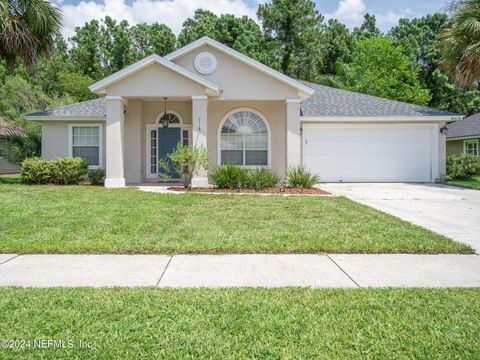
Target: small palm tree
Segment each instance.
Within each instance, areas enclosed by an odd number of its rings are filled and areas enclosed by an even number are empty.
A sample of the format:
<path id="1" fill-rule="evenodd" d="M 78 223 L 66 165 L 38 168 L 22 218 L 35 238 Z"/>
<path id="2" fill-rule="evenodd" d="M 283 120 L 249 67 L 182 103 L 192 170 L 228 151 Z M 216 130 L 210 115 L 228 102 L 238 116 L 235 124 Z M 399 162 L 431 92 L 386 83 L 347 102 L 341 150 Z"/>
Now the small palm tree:
<path id="1" fill-rule="evenodd" d="M 49 56 L 53 50 L 55 38 L 59 32 L 61 25 L 61 14 L 60 10 L 45 0 L 0 0 L 0 57 L 5 60 L 8 68 L 12 69 L 15 65 L 17 57 L 21 58 L 26 66 L 31 67 L 35 65 L 39 57 L 44 55 Z"/>
<path id="2" fill-rule="evenodd" d="M 17 130 L 9 130 L 7 137 L 7 141 L 5 147 L 5 155 L 9 162 L 16 164 L 20 164 L 25 159 L 31 157 L 41 157 L 41 132 L 37 129 L 29 129 L 24 132 L 20 132 Z"/>
<path id="3" fill-rule="evenodd" d="M 480 79 L 480 0 L 464 0 L 459 2 L 452 8 L 453 14 L 453 25 L 440 34 L 438 43 L 441 53 L 441 62 L 444 69 L 449 75 L 453 77 L 458 84 L 464 86 L 470 86 Z"/>

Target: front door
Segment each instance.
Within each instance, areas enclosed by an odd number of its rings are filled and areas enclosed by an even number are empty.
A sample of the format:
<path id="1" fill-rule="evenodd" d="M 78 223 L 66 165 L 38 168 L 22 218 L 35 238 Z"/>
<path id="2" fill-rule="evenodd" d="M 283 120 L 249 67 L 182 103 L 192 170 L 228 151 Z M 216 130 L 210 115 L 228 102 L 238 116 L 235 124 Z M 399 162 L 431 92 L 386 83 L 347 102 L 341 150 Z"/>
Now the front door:
<path id="1" fill-rule="evenodd" d="M 165 160 L 170 166 L 170 170 L 167 175 L 171 178 L 178 178 L 179 176 L 175 171 L 168 156 L 168 154 L 172 153 L 181 139 L 180 136 L 181 132 L 181 128 L 158 128 L 158 161 Z M 165 174 L 166 172 L 159 166 L 159 174 Z"/>

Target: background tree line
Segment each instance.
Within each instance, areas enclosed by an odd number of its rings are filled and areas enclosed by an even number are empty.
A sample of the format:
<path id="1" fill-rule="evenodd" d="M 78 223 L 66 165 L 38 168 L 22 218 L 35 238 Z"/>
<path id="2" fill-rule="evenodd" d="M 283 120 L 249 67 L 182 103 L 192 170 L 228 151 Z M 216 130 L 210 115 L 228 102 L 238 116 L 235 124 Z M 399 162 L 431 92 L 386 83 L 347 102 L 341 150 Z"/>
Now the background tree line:
<path id="1" fill-rule="evenodd" d="M 198 9 L 193 17 L 186 19 L 177 38 L 168 26 L 159 23 L 130 25 L 127 21 L 116 21 L 109 17 L 99 21 L 93 20 L 75 29 L 75 36 L 64 40 L 57 31 L 62 17 L 55 8 L 47 9 L 45 0 L 0 0 L 0 59 L 0 116 L 5 121 L 26 127 L 22 114 L 32 111 L 95 98 L 87 86 L 146 56 L 154 53 L 162 56 L 203 36 L 209 36 L 283 73 L 298 79 L 340 88 L 465 114 L 480 112 L 480 94 L 477 75 L 471 75 L 471 69 L 479 69 L 480 0 L 464 0 L 450 13 L 438 13 L 419 18 L 403 19 L 387 33 L 383 33 L 377 28 L 375 16 L 366 14 L 362 25 L 351 31 L 335 18 L 326 22 L 311 0 L 273 0 L 259 6 L 257 14 L 258 23 L 250 18 L 225 14 L 218 16 L 209 11 Z M 27 33 L 36 41 L 15 43 L 17 38 L 9 33 L 16 30 L 11 24 L 22 16 L 28 19 L 22 33 Z M 470 15 L 479 20 L 469 28 L 460 26 L 467 4 Z M 34 14 L 43 11 L 42 16 L 50 16 L 51 23 L 35 24 L 29 11 Z M 467 63 L 469 78 L 455 73 L 463 68 L 458 63 Z M 468 44 L 457 45 L 466 35 L 474 48 L 467 54 Z"/>

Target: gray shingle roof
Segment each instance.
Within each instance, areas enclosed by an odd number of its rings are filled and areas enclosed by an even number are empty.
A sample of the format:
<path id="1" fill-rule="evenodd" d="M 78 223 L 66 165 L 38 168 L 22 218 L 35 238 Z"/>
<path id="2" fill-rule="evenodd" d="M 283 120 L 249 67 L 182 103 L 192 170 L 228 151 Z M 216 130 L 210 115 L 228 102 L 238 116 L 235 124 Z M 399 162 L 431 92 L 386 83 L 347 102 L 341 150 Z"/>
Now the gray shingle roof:
<path id="1" fill-rule="evenodd" d="M 301 108 L 303 116 L 333 116 L 346 117 L 350 116 L 357 117 L 370 116 L 374 117 L 387 116 L 439 116 L 458 115 L 453 113 L 411 104 L 350 91 L 343 90 L 317 84 L 301 81 L 305 84 L 315 89 L 315 93 L 310 98 L 303 102 Z"/>
<path id="2" fill-rule="evenodd" d="M 480 135 L 480 113 L 475 114 L 463 119 L 447 125 L 448 131 L 447 138 L 469 137 L 471 136 Z"/>
<path id="3" fill-rule="evenodd" d="M 453 113 L 411 104 L 344 90 L 334 88 L 302 81 L 305 84 L 313 88 L 315 92 L 311 97 L 302 103 L 301 110 L 303 116 L 322 116 L 358 117 L 405 116 L 439 116 L 458 115 Z M 104 97 L 99 99 L 91 100 L 65 106 L 56 109 L 48 110 L 30 114 L 27 116 L 42 117 L 76 117 L 84 117 L 105 116 L 106 110 L 106 103 Z"/>
<path id="4" fill-rule="evenodd" d="M 106 112 L 106 102 L 104 98 L 100 98 L 98 99 L 90 100 L 68 105 L 54 109 L 28 114 L 28 116 L 43 117 L 76 117 L 74 116 L 83 117 L 90 117 L 105 116 Z"/>

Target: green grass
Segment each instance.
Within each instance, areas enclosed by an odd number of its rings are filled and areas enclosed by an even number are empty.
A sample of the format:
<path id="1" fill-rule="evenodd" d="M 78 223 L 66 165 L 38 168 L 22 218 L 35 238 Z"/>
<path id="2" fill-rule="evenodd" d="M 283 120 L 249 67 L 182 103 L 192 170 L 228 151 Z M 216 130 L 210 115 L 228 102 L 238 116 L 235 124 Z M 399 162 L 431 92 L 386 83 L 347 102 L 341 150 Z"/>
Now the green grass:
<path id="1" fill-rule="evenodd" d="M 472 253 L 471 248 L 419 227 L 344 198 L 263 196 L 251 195 L 163 194 L 142 192 L 134 188 L 109 190 L 102 187 L 80 186 L 46 186 L 0 185 L 0 252 L 31 253 L 279 253 L 312 252 L 386 253 Z"/>
<path id="2" fill-rule="evenodd" d="M 0 174 L 0 184 L 21 184 L 21 180 L 20 176 L 15 174 L 15 175 L 10 174 L 4 175 Z"/>
<path id="3" fill-rule="evenodd" d="M 480 190 L 480 176 L 474 176 L 467 180 L 456 180 L 450 179 L 452 180 L 446 180 L 446 184 L 448 185 L 462 187 L 471 189 Z"/>
<path id="4" fill-rule="evenodd" d="M 181 359 L 192 358 L 235 359 L 249 358 L 290 359 L 442 359 L 480 359 L 480 289 L 353 289 L 345 290 L 281 289 L 186 289 L 182 290 L 138 289 L 36 289 L 2 288 L 0 292 L 0 339 L 27 340 L 44 339 L 73 340 L 75 347 L 71 349 L 0 349 L 1 359 L 70 359 L 149 359 L 156 358 Z M 92 343 L 92 349 L 80 349 L 76 346 L 80 340 Z"/>

